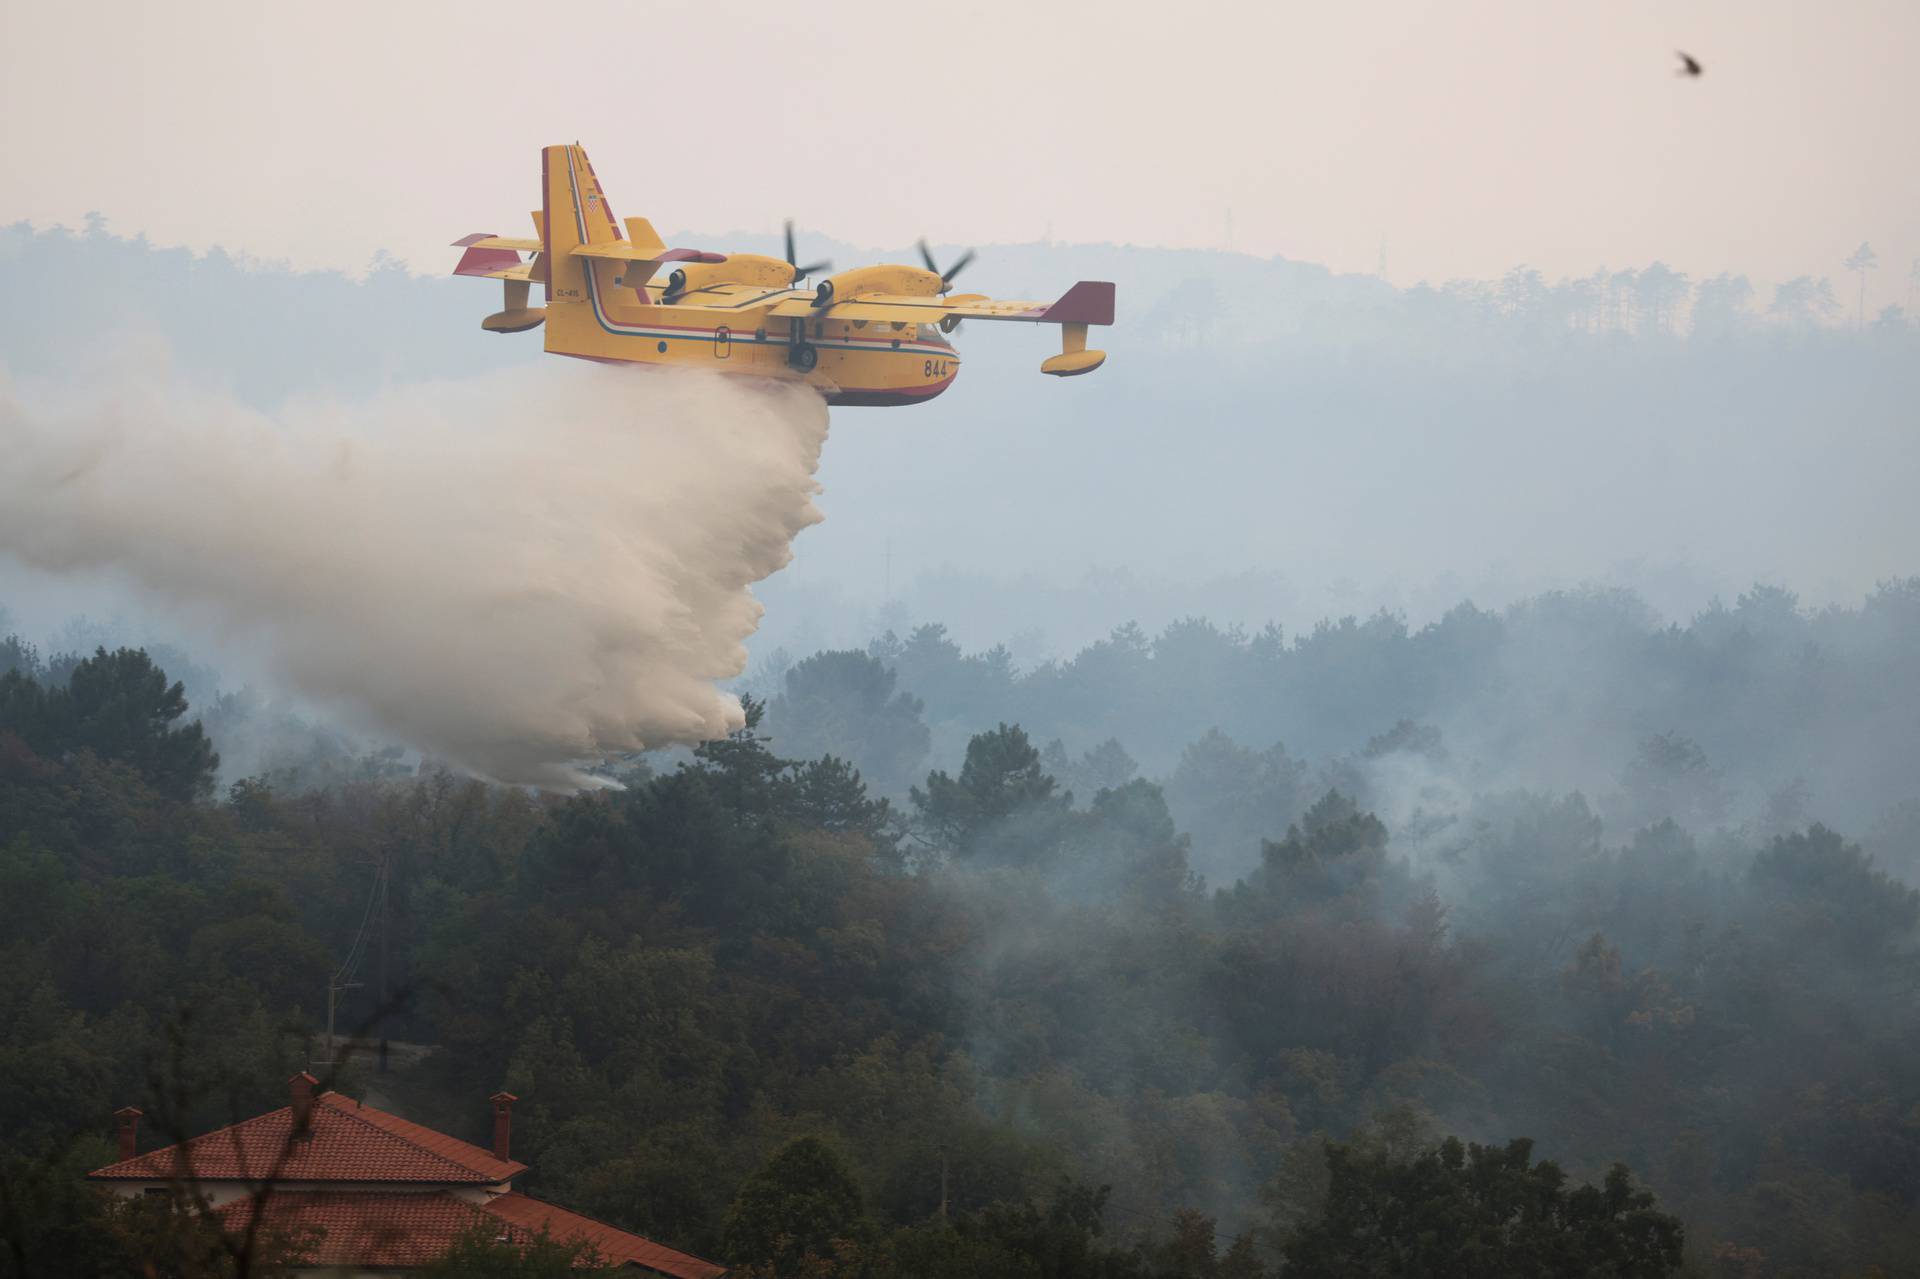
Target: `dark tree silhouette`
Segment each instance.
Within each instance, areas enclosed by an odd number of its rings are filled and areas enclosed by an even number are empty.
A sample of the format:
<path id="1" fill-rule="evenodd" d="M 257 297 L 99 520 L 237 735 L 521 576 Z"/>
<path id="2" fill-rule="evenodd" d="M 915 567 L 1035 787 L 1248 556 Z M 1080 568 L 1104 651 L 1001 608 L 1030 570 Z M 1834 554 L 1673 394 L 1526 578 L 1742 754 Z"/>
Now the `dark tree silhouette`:
<path id="1" fill-rule="evenodd" d="M 1565 1175 L 1552 1161 L 1532 1162 L 1532 1141 L 1520 1137 L 1503 1148 L 1449 1140 L 1407 1162 L 1330 1143 L 1326 1152 L 1331 1178 L 1323 1216 L 1297 1231 L 1285 1247 L 1289 1265 L 1328 1279 L 1445 1279 L 1456 1275 L 1462 1279 L 1655 1279 L 1679 1272 L 1684 1235 L 1679 1219 L 1658 1211 L 1651 1193 L 1634 1187 L 1627 1169 L 1616 1163 L 1601 1186 L 1582 1185 L 1569 1189 Z"/>
<path id="2" fill-rule="evenodd" d="M 1878 258 L 1870 243 L 1863 241 L 1843 264 L 1846 269 L 1855 272 L 1858 278 L 1858 288 L 1857 327 L 1864 327 L 1864 298 L 1867 272 L 1877 267 Z"/>

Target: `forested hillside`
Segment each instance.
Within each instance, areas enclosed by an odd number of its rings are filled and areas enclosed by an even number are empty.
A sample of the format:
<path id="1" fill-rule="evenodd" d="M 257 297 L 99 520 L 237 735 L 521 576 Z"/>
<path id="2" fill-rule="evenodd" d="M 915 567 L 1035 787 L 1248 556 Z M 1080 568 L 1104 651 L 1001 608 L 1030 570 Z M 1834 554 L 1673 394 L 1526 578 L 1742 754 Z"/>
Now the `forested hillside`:
<path id="1" fill-rule="evenodd" d="M 1274 624 L 1252 633 L 1189 616 L 1152 635 L 1130 623 L 1067 659 L 1021 667 L 1005 643 L 969 653 L 937 622 L 879 636 L 860 654 L 771 655 L 745 685 L 770 703 L 768 725 L 778 752 L 850 758 L 879 790 L 902 800 L 921 765 L 954 768 L 970 737 L 1003 721 L 1020 723 L 1046 754 L 1047 770 L 1084 800 L 1142 775 L 1160 782 L 1196 866 L 1221 887 L 1257 866 L 1259 841 L 1282 831 L 1332 786 L 1396 821 L 1396 846 L 1438 873 L 1481 798 L 1515 791 L 1580 792 L 1612 842 L 1668 815 L 1703 835 L 1740 829 L 1769 835 L 1814 818 L 1878 838 L 1903 872 L 1919 870 L 1913 761 L 1920 753 L 1920 581 L 1886 582 L 1858 606 L 1809 610 L 1779 586 L 1756 586 L 1679 624 L 1663 624 L 1633 592 L 1595 589 L 1548 592 L 1495 612 L 1462 602 L 1425 627 L 1388 612 L 1326 620 L 1291 634 Z"/>
<path id="2" fill-rule="evenodd" d="M 1920 1279 L 1920 0 L 1295 4 L 1106 4 L 733 6 L 586 0 L 557 15 L 474 4 L 0 4 L 0 1279 L 1644 1279 Z"/>
<path id="3" fill-rule="evenodd" d="M 1920 1016 L 1913 1005 L 1917 799 L 1911 769 L 1920 582 L 1889 583 L 1858 609 L 1809 614 L 1776 590 L 1662 629 L 1617 597 L 1552 597 L 1411 632 L 1391 617 L 1249 638 L 1193 622 L 1150 639 L 1128 630 L 1064 663 L 1022 670 L 1003 653 L 965 654 L 932 629 L 797 661 L 764 679 L 750 730 L 679 760 L 635 758 L 616 788 L 562 798 L 488 786 L 383 755 L 282 762 L 214 788 L 222 731 L 139 652 L 53 655 L 11 640 L 0 671 L 0 1138 L 15 1268 L 102 1225 L 74 1174 L 107 1158 L 108 1112 L 136 1101 L 167 1131 L 193 1131 L 280 1104 L 284 1078 L 317 1055 L 328 981 L 355 937 L 381 864 L 391 875 L 386 1005 L 366 965 L 342 1023 L 434 1051 L 387 1075 L 360 1059 L 337 1082 L 447 1131 L 478 1137 L 484 1096 L 503 1085 L 521 1097 L 515 1141 L 533 1192 L 702 1254 L 780 1274 L 1233 1276 L 1431 1272 L 1525 1201 L 1528 1232 L 1499 1230 L 1515 1273 L 1666 1274 L 1684 1253 L 1690 1273 L 1749 1276 L 1903 1273 L 1920 1255 Z M 1387 1218 L 1434 1222 L 1423 1253 L 1369 1254 Z"/>

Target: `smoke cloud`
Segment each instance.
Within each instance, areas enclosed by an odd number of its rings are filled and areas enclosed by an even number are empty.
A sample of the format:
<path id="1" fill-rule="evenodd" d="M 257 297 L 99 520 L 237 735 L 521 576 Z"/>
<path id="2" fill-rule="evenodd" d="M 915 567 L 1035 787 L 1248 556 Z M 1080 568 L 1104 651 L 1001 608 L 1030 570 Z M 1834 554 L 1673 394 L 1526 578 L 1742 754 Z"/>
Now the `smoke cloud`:
<path id="1" fill-rule="evenodd" d="M 790 562 L 792 538 L 819 519 L 814 474 L 829 426 L 823 401 L 801 387 L 752 386 L 672 371 L 545 364 L 467 382 L 423 384 L 355 404 L 304 402 L 265 416 L 228 399 L 149 380 L 113 388 L 80 404 L 47 409 L 0 380 L 0 551 L 54 576 L 113 574 L 153 604 L 246 645 L 285 686 L 351 720 L 498 781 L 568 787 L 587 780 L 575 762 L 610 753 L 714 738 L 742 724 L 740 703 L 713 683 L 739 674 L 762 610 L 748 588 Z"/>

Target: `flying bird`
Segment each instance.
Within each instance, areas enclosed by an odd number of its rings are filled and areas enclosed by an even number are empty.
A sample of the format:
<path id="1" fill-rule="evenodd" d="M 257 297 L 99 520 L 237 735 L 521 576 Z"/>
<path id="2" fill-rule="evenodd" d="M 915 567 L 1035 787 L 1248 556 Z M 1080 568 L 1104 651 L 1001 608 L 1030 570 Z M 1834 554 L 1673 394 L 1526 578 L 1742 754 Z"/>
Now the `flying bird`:
<path id="1" fill-rule="evenodd" d="M 1684 76 L 1699 77 L 1702 73 L 1702 66 L 1695 58 L 1683 51 L 1676 51 L 1678 57 L 1682 60 L 1683 66 L 1674 74 Z"/>

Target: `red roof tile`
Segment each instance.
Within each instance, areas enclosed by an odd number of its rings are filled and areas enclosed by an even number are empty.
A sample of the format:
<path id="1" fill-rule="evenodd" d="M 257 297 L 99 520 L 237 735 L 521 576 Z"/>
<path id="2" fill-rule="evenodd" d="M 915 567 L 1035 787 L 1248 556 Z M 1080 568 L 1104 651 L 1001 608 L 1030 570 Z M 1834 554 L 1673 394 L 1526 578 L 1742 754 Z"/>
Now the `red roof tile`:
<path id="1" fill-rule="evenodd" d="M 674 1249 L 574 1212 L 514 1191 L 491 1199 L 482 1210 L 522 1231 L 525 1237 L 534 1237 L 544 1228 L 553 1239 L 568 1243 L 583 1239 L 593 1245 L 603 1263 L 616 1266 L 634 1265 L 679 1279 L 713 1279 L 726 1273 L 726 1267 Z"/>
<path id="2" fill-rule="evenodd" d="M 556 1241 L 591 1243 L 600 1263 L 617 1267 L 634 1266 L 675 1279 L 720 1279 L 726 1268 L 518 1193 L 496 1197 L 482 1208 L 444 1192 L 363 1191 L 280 1191 L 266 1198 L 265 1226 L 269 1235 L 295 1248 L 294 1264 L 364 1268 L 419 1266 L 438 1260 L 463 1236 L 482 1226 L 493 1239 L 523 1244 L 532 1242 L 543 1230 Z M 243 1197 L 215 1211 L 223 1229 L 233 1234 L 246 1230 L 255 1218 L 255 1199 Z"/>
<path id="3" fill-rule="evenodd" d="M 265 1232 L 295 1249 L 294 1264 L 363 1267 L 422 1266 L 440 1260 L 461 1237 L 479 1227 L 497 1231 L 497 1237 L 525 1242 L 529 1238 L 446 1192 L 360 1191 L 279 1191 L 265 1198 Z M 245 1231 L 254 1221 L 257 1200 L 245 1196 L 214 1211 L 223 1229 L 233 1235 Z"/>
<path id="4" fill-rule="evenodd" d="M 392 1135 L 482 1175 L 489 1182 L 505 1181 L 528 1168 L 523 1162 L 497 1159 L 490 1150 L 455 1138 L 330 1091 L 318 1099 L 321 1103 L 373 1125 Z"/>
<path id="5" fill-rule="evenodd" d="M 291 1106 L 191 1139 L 187 1142 L 97 1169 L 87 1175 L 94 1178 L 150 1180 L 192 1177 L 202 1180 L 259 1180 L 271 1176 L 287 1182 L 327 1181 L 491 1184 L 505 1181 L 527 1169 L 521 1162 L 497 1160 L 491 1152 L 329 1091 L 314 1098 L 309 1137 L 293 1141 L 293 1111 Z"/>

